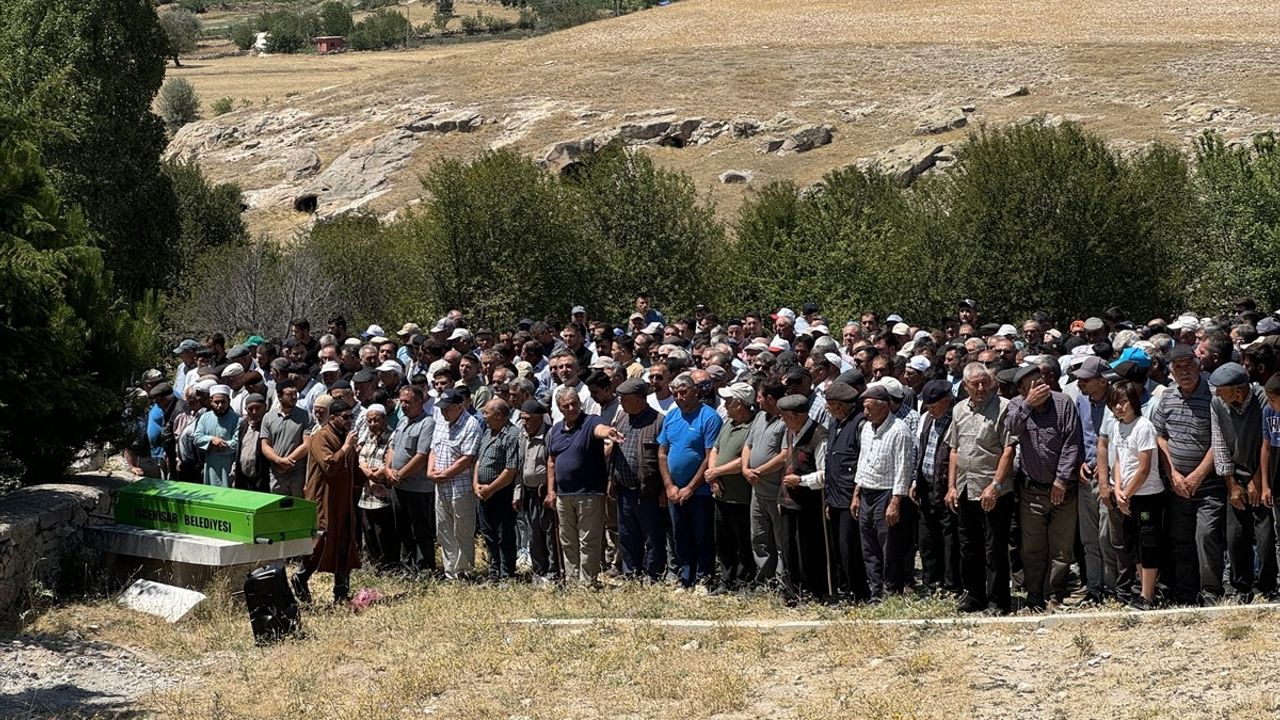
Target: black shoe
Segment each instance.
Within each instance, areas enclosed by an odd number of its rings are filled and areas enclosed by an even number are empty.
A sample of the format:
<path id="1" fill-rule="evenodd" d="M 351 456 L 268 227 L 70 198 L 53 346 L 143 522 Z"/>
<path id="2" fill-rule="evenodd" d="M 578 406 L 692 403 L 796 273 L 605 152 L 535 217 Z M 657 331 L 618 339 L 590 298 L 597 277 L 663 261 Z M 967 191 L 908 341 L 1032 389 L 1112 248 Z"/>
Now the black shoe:
<path id="1" fill-rule="evenodd" d="M 957 609 L 959 613 L 975 613 L 985 611 L 987 607 L 987 604 L 978 600 L 970 595 L 965 595 L 958 604 Z"/>
<path id="2" fill-rule="evenodd" d="M 306 580 L 296 573 L 290 579 L 290 586 L 299 603 L 303 605 L 311 605 L 313 600 Z"/>
<path id="3" fill-rule="evenodd" d="M 1139 595 L 1134 595 L 1128 602 L 1127 604 L 1131 609 L 1139 611 L 1148 611 L 1154 609 L 1155 607 L 1154 603 Z"/>

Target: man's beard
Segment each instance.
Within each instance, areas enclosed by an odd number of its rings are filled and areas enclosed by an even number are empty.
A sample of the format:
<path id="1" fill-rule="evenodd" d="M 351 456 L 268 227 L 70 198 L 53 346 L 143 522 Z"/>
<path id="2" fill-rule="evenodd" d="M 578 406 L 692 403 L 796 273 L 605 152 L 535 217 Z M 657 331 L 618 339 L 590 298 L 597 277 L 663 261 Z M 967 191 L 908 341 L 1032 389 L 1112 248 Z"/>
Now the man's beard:
<path id="1" fill-rule="evenodd" d="M 212 408 L 215 415 L 221 417 L 226 415 L 230 408 L 228 407 L 224 407 L 220 409 L 218 408 Z"/>

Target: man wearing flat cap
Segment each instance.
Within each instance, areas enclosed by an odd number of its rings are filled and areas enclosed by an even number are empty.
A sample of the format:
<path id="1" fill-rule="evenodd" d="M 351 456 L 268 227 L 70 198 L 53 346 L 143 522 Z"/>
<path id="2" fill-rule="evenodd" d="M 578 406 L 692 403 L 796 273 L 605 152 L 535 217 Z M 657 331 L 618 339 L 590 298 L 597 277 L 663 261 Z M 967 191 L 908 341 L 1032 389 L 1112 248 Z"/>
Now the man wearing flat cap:
<path id="1" fill-rule="evenodd" d="M 610 494 L 616 498 L 618 539 L 623 575 L 629 578 L 660 582 L 667 565 L 666 529 L 668 521 L 663 504 L 665 489 L 659 468 L 658 437 L 662 430 L 664 417 L 646 401 L 650 385 L 641 378 L 628 378 L 617 387 L 619 409 L 611 419 L 613 427 L 622 435 L 622 442 L 614 447 L 609 459 Z"/>
<path id="2" fill-rule="evenodd" d="M 951 450 L 945 441 L 952 419 L 952 383 L 948 380 L 930 380 L 921 388 L 922 418 L 917 445 L 919 449 L 913 497 L 917 505 L 919 550 L 922 570 L 921 577 L 926 591 L 941 589 L 958 596 L 964 590 L 961 579 L 958 520 L 946 505 L 947 477 Z"/>
<path id="3" fill-rule="evenodd" d="M 1172 557 L 1172 589 L 1174 602 L 1190 605 L 1200 604 L 1202 599 L 1213 604 L 1223 595 L 1222 582 L 1226 544 L 1226 518 L 1227 490 L 1225 480 L 1215 469 L 1215 458 L 1230 458 L 1232 453 L 1214 428 L 1211 392 L 1208 379 L 1202 375 L 1200 362 L 1191 346 L 1178 344 L 1168 353 L 1174 385 L 1162 395 L 1151 417 L 1156 433 L 1162 472 L 1172 490 L 1166 510 L 1166 526 Z"/>
<path id="4" fill-rule="evenodd" d="M 1078 510 L 1081 427 L 1074 403 L 1064 395 L 1049 388 L 1038 365 L 1019 367 L 1014 379 L 1019 395 L 1010 404 L 1007 419 L 1009 434 L 1015 437 L 1020 447 L 1020 464 L 1025 480 L 1019 497 L 1019 519 L 1024 577 L 1028 607 L 1037 610 L 1059 605 L 1066 599 L 1069 567 L 1072 562 Z"/>
<path id="5" fill-rule="evenodd" d="M 827 386 L 825 395 L 830 419 L 828 424 L 823 494 L 826 514 L 826 540 L 829 551 L 834 591 L 840 599 L 861 601 L 869 598 L 858 522 L 852 511 L 853 500 L 860 449 L 860 431 L 864 420 L 859 390 L 849 383 L 837 380 Z"/>
<path id="6" fill-rule="evenodd" d="M 834 592 L 823 524 L 824 498 L 822 492 L 825 476 L 827 431 L 809 417 L 809 400 L 805 395 L 791 394 L 778 400 L 777 407 L 786 430 L 783 449 L 786 455 L 778 498 L 782 541 L 779 550 L 782 561 L 784 595 L 788 603 L 797 602 L 803 595 L 823 600 Z"/>
<path id="7" fill-rule="evenodd" d="M 911 538 L 916 526 L 908 497 L 914 478 L 914 432 L 891 412 L 892 398 L 885 384 L 878 382 L 870 384 L 861 397 L 865 419 L 860 432 L 860 448 L 851 510 L 858 519 L 867 584 L 873 603 L 882 600 L 886 594 L 900 593 L 904 586 L 911 554 Z"/>
<path id="8" fill-rule="evenodd" d="M 1241 602 L 1249 603 L 1255 595 L 1270 596 L 1277 590 L 1277 561 L 1274 523 L 1271 510 L 1261 502 L 1261 447 L 1263 440 L 1263 411 L 1266 401 L 1262 389 L 1251 383 L 1244 366 L 1228 361 L 1213 371 L 1208 379 L 1215 396 L 1212 401 L 1213 421 L 1231 455 L 1225 458 L 1215 457 L 1215 471 L 1225 479 L 1230 507 L 1226 517 L 1227 548 L 1231 561 L 1229 578 L 1235 595 Z M 1255 548 L 1261 566 L 1256 574 L 1254 569 Z"/>
<path id="9" fill-rule="evenodd" d="M 537 399 L 529 398 L 521 404 L 519 416 L 519 445 L 522 467 L 513 502 L 524 516 L 530 529 L 529 557 L 535 585 L 548 583 L 561 573 L 560 555 L 554 508 L 549 508 L 545 503 L 547 492 L 547 434 L 551 424 L 547 420 L 548 410 Z"/>

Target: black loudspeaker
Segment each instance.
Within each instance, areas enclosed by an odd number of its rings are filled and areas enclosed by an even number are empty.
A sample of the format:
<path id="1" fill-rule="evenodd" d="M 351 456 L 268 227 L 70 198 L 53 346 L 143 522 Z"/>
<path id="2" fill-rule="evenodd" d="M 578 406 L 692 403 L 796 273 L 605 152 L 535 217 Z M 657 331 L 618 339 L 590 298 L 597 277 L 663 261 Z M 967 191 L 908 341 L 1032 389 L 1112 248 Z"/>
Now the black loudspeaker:
<path id="1" fill-rule="evenodd" d="M 255 639 L 260 644 L 275 641 L 298 632 L 300 628 L 300 615 L 299 606 L 289 586 L 286 567 L 282 564 L 257 568 L 247 574 L 244 584 L 244 595 Z"/>

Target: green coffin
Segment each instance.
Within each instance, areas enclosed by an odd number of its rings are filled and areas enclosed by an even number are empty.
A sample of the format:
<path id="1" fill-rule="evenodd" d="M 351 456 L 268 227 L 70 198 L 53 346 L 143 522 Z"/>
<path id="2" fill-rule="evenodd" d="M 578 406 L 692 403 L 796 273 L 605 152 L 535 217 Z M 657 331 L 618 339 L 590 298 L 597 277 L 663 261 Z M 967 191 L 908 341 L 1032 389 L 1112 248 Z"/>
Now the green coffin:
<path id="1" fill-rule="evenodd" d="M 161 480 L 141 480 L 118 490 L 115 507 L 115 519 L 118 524 L 197 535 L 245 543 L 261 543 L 313 537 L 316 525 L 316 506 L 313 502 L 298 498 L 251 491 Z"/>

